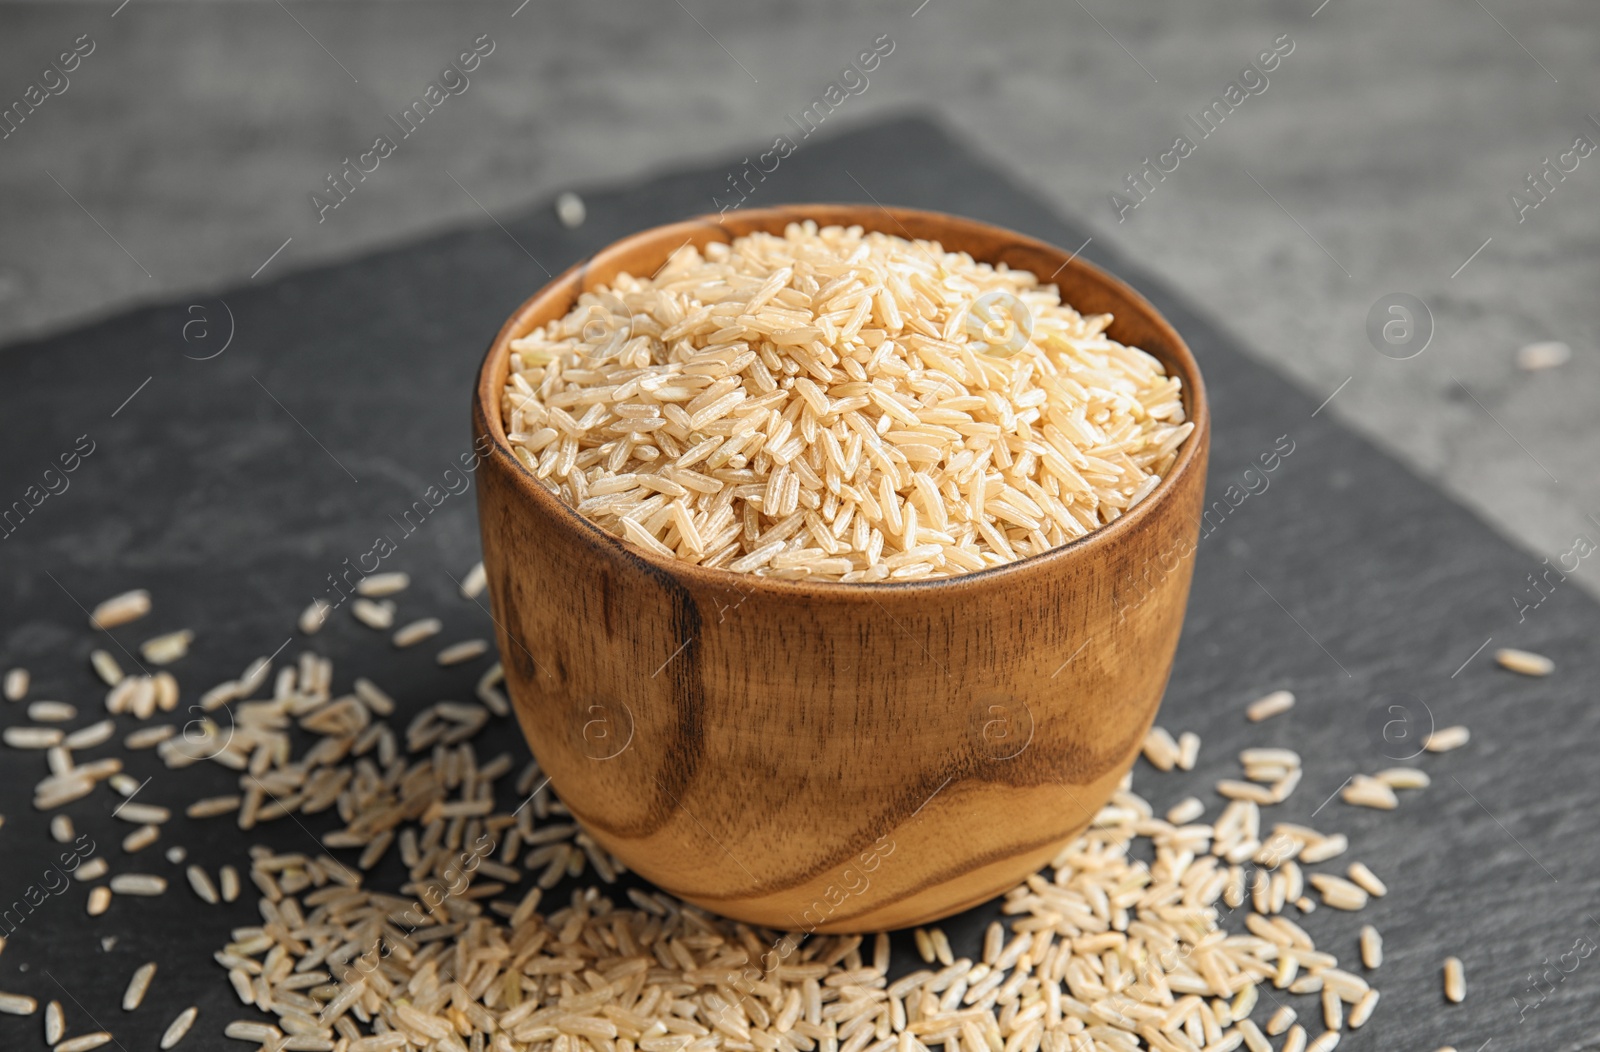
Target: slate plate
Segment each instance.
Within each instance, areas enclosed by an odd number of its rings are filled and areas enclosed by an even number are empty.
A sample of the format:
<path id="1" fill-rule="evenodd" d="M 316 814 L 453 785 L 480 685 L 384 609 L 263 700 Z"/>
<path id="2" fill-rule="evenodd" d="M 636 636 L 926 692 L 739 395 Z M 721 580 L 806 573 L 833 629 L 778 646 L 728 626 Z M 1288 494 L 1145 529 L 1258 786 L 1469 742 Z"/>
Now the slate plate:
<path id="1" fill-rule="evenodd" d="M 1244 356 L 1226 333 L 1095 241 L 1083 253 L 1141 289 L 1185 334 L 1206 372 L 1215 417 L 1210 530 L 1199 548 L 1191 608 L 1161 723 L 1205 738 L 1200 768 L 1188 775 L 1137 770 L 1137 787 L 1162 810 L 1192 791 L 1217 807 L 1210 785 L 1237 772 L 1235 753 L 1245 745 L 1292 745 L 1307 758 L 1302 788 L 1275 816 L 1342 832 L 1392 889 L 1358 918 L 1322 908 L 1304 922 L 1320 942 L 1354 963 L 1358 923 L 1370 919 L 1386 934 L 1382 1003 L 1373 1024 L 1341 1042 L 1341 1049 L 1590 1048 L 1600 976 L 1592 745 L 1600 716 L 1589 702 L 1600 608 L 1553 573 L 1536 608 L 1526 575 L 1547 569 L 1335 422 L 1311 400 Z M 354 262 L 291 274 L 282 259 L 250 286 L 124 315 L 0 353 L 2 500 L 18 500 L 60 456 L 91 447 L 66 482 L 0 539 L 6 606 L 0 661 L 33 669 L 35 698 L 66 698 L 96 719 L 102 692 L 86 670 L 89 649 L 102 645 L 130 667 L 140 639 L 186 625 L 199 632 L 194 654 L 175 666 L 189 706 L 200 691 L 282 643 L 295 655 L 294 616 L 383 535 L 399 548 L 384 566 L 413 573 L 400 618 L 441 615 L 445 641 L 491 634 L 485 610 L 457 596 L 455 582 L 478 557 L 473 494 L 449 495 L 425 515 L 404 516 L 469 448 L 467 399 L 480 355 L 502 318 L 551 273 L 633 230 L 710 210 L 738 160 L 588 194 L 588 224 L 563 231 L 546 205 L 518 220 L 451 233 Z M 171 822 L 157 847 L 126 857 L 110 791 L 67 808 L 116 871 L 159 872 L 175 885 L 160 899 L 118 899 L 103 918 L 85 917 L 83 884 L 53 895 L 46 872 L 61 851 L 28 801 L 44 759 L 7 750 L 0 765 L 0 910 L 45 886 L 44 903 L 0 924 L 15 929 L 0 960 L 0 988 L 64 1001 L 72 1034 L 105 1024 L 125 1052 L 152 1047 L 171 1017 L 192 1002 L 202 1017 L 186 1048 L 223 1048 L 222 1024 L 245 1015 L 210 956 L 234 927 L 255 922 L 253 906 L 202 907 L 161 851 L 177 843 L 213 872 L 226 861 L 244 867 L 249 842 L 309 851 L 327 816 L 237 834 L 228 823 Z M 801 147 L 748 196 L 751 206 L 803 200 L 867 200 L 963 213 L 1075 248 L 1087 237 L 929 122 L 905 118 Z M 442 672 L 427 646 L 400 653 L 340 612 L 313 643 L 336 660 L 337 685 L 372 674 L 412 709 L 440 697 L 465 697 L 481 665 Z M 1433 721 L 1473 728 L 1467 749 L 1418 760 L 1435 784 L 1387 814 L 1325 802 L 1351 773 L 1389 767 Z M 233 775 L 212 765 L 168 773 L 150 753 L 129 755 L 144 800 L 171 805 L 232 788 Z M 88 631 L 83 606 L 135 585 L 155 591 L 155 614 L 106 638 Z M 1510 643 L 1542 651 L 1559 663 L 1550 680 L 1521 679 L 1492 667 L 1491 650 Z M 1292 714 L 1255 726 L 1241 716 L 1244 703 L 1278 686 L 1300 696 Z M 162 966 L 145 1006 L 129 1016 L 118 1007 L 126 977 L 146 959 Z M 1466 961 L 1469 1001 L 1453 1008 L 1442 1001 L 1439 967 L 1449 953 Z M 0 1018 L 0 1048 L 43 1048 L 40 1019 Z M 959 952 L 975 953 L 992 906 L 946 924 Z M 478 750 L 526 755 L 514 726 L 500 723 Z M 1270 474 L 1245 474 L 1265 452 L 1293 447 Z M 897 940 L 897 969 L 911 965 L 904 938 Z M 22 706 L 7 706 L 4 723 L 24 722 Z M 1320 1015 L 1312 999 L 1299 998 L 1301 1016 Z"/>

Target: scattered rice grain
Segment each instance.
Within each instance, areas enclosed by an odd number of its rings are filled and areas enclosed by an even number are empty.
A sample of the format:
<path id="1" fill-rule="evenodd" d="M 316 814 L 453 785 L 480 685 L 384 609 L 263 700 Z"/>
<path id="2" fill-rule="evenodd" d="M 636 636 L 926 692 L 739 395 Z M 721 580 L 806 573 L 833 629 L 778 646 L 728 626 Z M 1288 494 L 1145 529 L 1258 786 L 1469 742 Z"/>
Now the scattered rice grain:
<path id="1" fill-rule="evenodd" d="M 1363 863 L 1358 861 L 1351 863 L 1347 869 L 1347 877 L 1373 897 L 1383 897 L 1387 892 L 1387 886 Z"/>
<path id="2" fill-rule="evenodd" d="M 1362 927 L 1360 933 L 1360 953 L 1364 967 L 1371 970 L 1381 967 L 1383 957 L 1382 939 L 1378 930 L 1373 926 L 1369 924 Z"/>
<path id="3" fill-rule="evenodd" d="M 156 963 L 150 962 L 138 967 L 131 977 L 122 998 L 121 1006 L 124 1011 L 134 1011 L 140 1006 L 148 990 L 157 969 Z"/>
<path id="4" fill-rule="evenodd" d="M 471 568 L 460 583 L 460 594 L 467 599 L 474 599 L 485 591 L 487 582 L 484 564 L 480 561 Z"/>
<path id="5" fill-rule="evenodd" d="M 192 1005 L 181 1012 L 168 1027 L 161 1038 L 159 1046 L 161 1050 L 169 1050 L 178 1044 L 188 1032 L 198 1015 L 198 1008 Z"/>
<path id="6" fill-rule="evenodd" d="M 154 637 L 141 644 L 141 652 L 146 660 L 157 665 L 169 664 L 185 656 L 194 638 L 193 630 L 183 629 Z"/>
<path id="7" fill-rule="evenodd" d="M 352 604 L 352 615 L 366 626 L 379 631 L 386 631 L 393 626 L 396 607 L 392 601 L 387 600 L 379 601 L 358 597 Z"/>
<path id="8" fill-rule="evenodd" d="M 165 878 L 151 874 L 117 874 L 111 878 L 110 887 L 114 894 L 147 897 L 163 895 L 168 887 Z"/>
<path id="9" fill-rule="evenodd" d="M 1450 751 L 1465 745 L 1470 739 L 1470 732 L 1468 727 L 1457 725 L 1434 731 L 1424 742 L 1424 747 L 1427 751 L 1437 753 Z"/>
<path id="10" fill-rule="evenodd" d="M 76 707 L 66 702 L 47 700 L 41 700 L 30 703 L 27 709 L 29 718 L 38 722 L 66 722 L 75 719 L 77 715 Z"/>
<path id="11" fill-rule="evenodd" d="M 15 1015 L 32 1015 L 37 1009 L 37 1003 L 34 997 L 9 993 L 0 993 L 0 1013 Z"/>
<path id="12" fill-rule="evenodd" d="M 1451 1003 L 1460 1003 L 1464 1000 L 1466 991 L 1463 964 L 1459 958 L 1452 956 L 1446 959 L 1443 970 L 1445 998 Z"/>
<path id="13" fill-rule="evenodd" d="M 481 639 L 470 639 L 452 645 L 441 650 L 436 657 L 437 663 L 442 666 L 451 666 L 471 661 L 483 655 L 488 649 L 488 643 Z"/>
<path id="14" fill-rule="evenodd" d="M 1540 677 L 1549 675 L 1554 669 L 1554 662 L 1548 657 L 1535 653 L 1513 648 L 1500 648 L 1495 653 L 1495 659 L 1502 668 L 1527 676 Z"/>
<path id="15" fill-rule="evenodd" d="M 91 613 L 90 622 L 91 626 L 97 629 L 108 629 L 137 620 L 145 616 L 151 609 L 151 594 L 145 589 L 135 589 L 107 599 L 98 604 Z"/>
<path id="16" fill-rule="evenodd" d="M 392 638 L 393 645 L 398 648 L 406 648 L 417 644 L 442 631 L 442 622 L 436 618 L 425 618 L 408 624 L 395 632 Z"/>
<path id="17" fill-rule="evenodd" d="M 1292 708 L 1295 702 L 1295 697 L 1292 692 L 1285 690 L 1277 690 L 1249 704 L 1246 709 L 1247 718 L 1254 722 L 1260 722 L 1285 712 Z"/>
<path id="18" fill-rule="evenodd" d="M 392 595 L 404 590 L 409 586 L 410 580 L 409 575 L 403 572 L 390 572 L 370 575 L 357 582 L 355 589 L 358 595 L 370 598 L 377 598 Z"/>

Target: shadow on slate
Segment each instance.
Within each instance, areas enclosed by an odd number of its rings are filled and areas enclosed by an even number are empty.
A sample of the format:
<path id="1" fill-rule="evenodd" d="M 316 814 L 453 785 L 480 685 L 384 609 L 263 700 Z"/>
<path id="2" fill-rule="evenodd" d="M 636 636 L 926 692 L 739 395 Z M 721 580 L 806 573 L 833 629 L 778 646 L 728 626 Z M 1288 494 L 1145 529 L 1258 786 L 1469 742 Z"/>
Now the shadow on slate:
<path id="1" fill-rule="evenodd" d="M 1357 925 L 1368 919 L 1386 935 L 1376 1020 L 1340 1044 L 1347 1049 L 1591 1047 L 1600 958 L 1570 953 L 1578 939 L 1599 940 L 1592 757 L 1598 716 L 1590 702 L 1600 610 L 1575 589 L 1559 586 L 1520 623 L 1513 601 L 1542 566 L 1314 407 L 1316 403 L 1240 352 L 1236 340 L 1095 240 L 1084 254 L 1143 290 L 1191 342 L 1209 385 L 1216 424 L 1210 489 L 1218 504 L 1199 550 L 1189 617 L 1160 722 L 1205 739 L 1197 771 L 1159 775 L 1140 761 L 1136 788 L 1161 811 L 1193 792 L 1216 814 L 1215 779 L 1237 776 L 1236 751 L 1250 745 L 1290 745 L 1305 756 L 1306 778 L 1293 799 L 1269 817 L 1341 832 L 1391 889 L 1359 916 L 1320 909 L 1303 924 L 1355 970 Z M 708 210 L 736 161 L 587 193 L 588 224 L 566 232 L 545 203 L 514 223 L 455 231 L 367 258 L 125 315 L 4 351 L 0 379 L 12 407 L 0 422 L 4 501 L 18 499 L 59 455 L 94 443 L 63 493 L 48 498 L 0 544 L 6 605 L 0 661 L 34 670 L 33 696 L 77 702 L 80 726 L 97 717 L 102 691 L 86 669 L 89 649 L 102 645 L 130 668 L 140 639 L 186 625 L 198 630 L 194 654 L 175 665 L 187 704 L 282 642 L 289 658 L 306 644 L 290 635 L 296 613 L 383 535 L 399 548 L 383 565 L 413 574 L 398 617 L 442 616 L 442 643 L 491 633 L 486 611 L 457 595 L 455 582 L 478 557 L 473 493 L 451 495 L 409 532 L 399 517 L 469 449 L 468 394 L 486 343 L 510 310 L 554 273 L 618 236 Z M 64 1002 L 72 1034 L 105 1024 L 125 1049 L 150 1047 L 181 1007 L 201 1006 L 194 1046 L 212 1048 L 225 1021 L 246 1016 L 211 956 L 233 928 L 257 922 L 253 905 L 201 906 L 162 851 L 177 843 L 214 873 L 223 862 L 247 867 L 246 844 L 309 852 L 333 816 L 274 822 L 249 835 L 176 817 L 156 847 L 126 856 L 107 790 L 66 808 L 116 872 L 159 872 L 173 887 L 159 899 L 118 898 L 103 918 L 86 918 L 81 883 L 0 924 L 16 928 L 0 961 L 0 988 Z M 933 123 L 908 117 L 804 145 L 750 195 L 749 204 L 862 199 L 962 213 L 1072 248 L 1087 237 Z M 413 710 L 438 697 L 466 697 L 480 667 L 437 669 L 430 645 L 401 652 L 339 611 L 311 644 L 336 660 L 336 692 L 369 673 Z M 29 800 L 44 757 L 8 750 L 0 767 L 0 907 L 22 900 L 60 853 Z M 1431 721 L 1472 727 L 1468 748 L 1415 760 L 1435 781 L 1389 814 L 1325 802 L 1352 772 L 1373 772 L 1410 755 Z M 169 773 L 150 752 L 125 755 L 145 801 L 172 806 L 236 788 L 236 774 L 211 764 Z M 136 585 L 153 589 L 155 613 L 106 637 L 88 631 L 83 606 Z M 1519 679 L 1492 666 L 1492 647 L 1512 643 L 1552 655 L 1559 669 L 1549 680 Z M 1292 713 L 1257 726 L 1242 717 L 1244 703 L 1281 686 L 1300 697 Z M 161 965 L 145 1007 L 127 1016 L 117 1006 L 128 975 L 146 959 Z M 994 904 L 946 923 L 957 952 L 976 956 Z M 1466 961 L 1468 1003 L 1444 1004 L 1439 969 L 1449 953 Z M 40 1020 L 0 1018 L 0 1047 L 36 1048 Z M 478 753 L 526 755 L 514 725 L 497 720 Z M 1308 1021 L 1321 1016 L 1315 1001 L 1271 990 L 1262 1002 L 1291 1001 Z M 1293 450 L 1268 474 L 1243 472 L 1291 442 Z M 896 938 L 896 971 L 914 966 L 908 938 Z M 398 871 L 380 870 L 375 886 L 397 887 Z M 108 744 L 84 758 L 124 754 Z"/>

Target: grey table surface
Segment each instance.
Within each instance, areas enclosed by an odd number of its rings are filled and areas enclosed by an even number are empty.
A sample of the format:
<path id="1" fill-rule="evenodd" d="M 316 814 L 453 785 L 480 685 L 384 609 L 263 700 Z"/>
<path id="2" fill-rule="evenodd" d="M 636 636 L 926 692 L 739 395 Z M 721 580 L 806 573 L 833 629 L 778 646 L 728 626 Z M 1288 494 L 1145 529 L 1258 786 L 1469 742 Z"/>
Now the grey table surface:
<path id="1" fill-rule="evenodd" d="M 1594 66 L 1600 13 L 1580 0 L 1422 0 L 1390 6 L 1364 0 L 1114 5 L 1096 1 L 975 5 L 940 0 L 798 5 L 707 0 L 554 5 L 544 0 L 165 3 L 152 0 L 0 5 L 0 98 L 11 104 L 80 35 L 95 49 L 25 123 L 0 142 L 0 339 L 52 330 L 127 305 L 337 258 L 490 212 L 497 215 L 576 183 L 625 179 L 691 161 L 764 148 L 876 37 L 888 33 L 896 49 L 827 122 L 845 128 L 909 106 L 931 112 L 1127 256 L 1196 296 L 1296 385 L 1367 435 L 1541 557 L 1567 550 L 1579 532 L 1600 538 L 1600 431 L 1591 426 L 1600 397 L 1597 158 L 1560 178 L 1541 205 L 1519 211 L 1510 196 L 1546 158 L 1558 162 L 1579 135 L 1600 143 Z M 450 59 L 485 32 L 497 48 L 448 103 L 321 223 L 311 198 L 331 169 L 360 152 Z M 1286 33 L 1295 48 L 1246 101 L 1120 222 L 1110 197 L 1145 158 L 1157 159 L 1253 57 Z M 1364 324 L 1375 300 L 1400 291 L 1423 299 L 1436 329 L 1426 353 L 1400 362 L 1375 353 Z M 1550 338 L 1571 343 L 1575 360 L 1557 372 L 1527 375 L 1511 364 L 1517 345 Z M 1573 579 L 1593 589 L 1600 577 L 1586 566 Z M 708 211 L 724 181 L 703 188 Z"/>

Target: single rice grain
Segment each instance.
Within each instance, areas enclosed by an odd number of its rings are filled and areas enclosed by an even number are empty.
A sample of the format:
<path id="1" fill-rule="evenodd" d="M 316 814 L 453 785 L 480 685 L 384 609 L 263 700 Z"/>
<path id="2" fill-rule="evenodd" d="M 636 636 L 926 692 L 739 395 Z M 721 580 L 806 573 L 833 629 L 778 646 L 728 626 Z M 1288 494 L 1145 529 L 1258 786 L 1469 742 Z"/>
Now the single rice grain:
<path id="1" fill-rule="evenodd" d="M 408 624 L 395 632 L 392 638 L 393 645 L 398 648 L 406 648 L 417 644 L 439 633 L 443 626 L 438 618 L 425 618 Z"/>
<path id="2" fill-rule="evenodd" d="M 388 600 L 376 601 L 364 598 L 357 598 L 352 604 L 352 614 L 367 627 L 380 631 L 386 631 L 393 627 L 396 608 L 394 603 Z"/>
<path id="3" fill-rule="evenodd" d="M 370 598 L 377 598 L 396 594 L 406 589 L 410 582 L 409 574 L 401 572 L 388 572 L 368 576 L 357 582 L 355 589 L 358 595 Z"/>
<path id="4" fill-rule="evenodd" d="M 1355 775 L 1340 793 L 1341 799 L 1350 804 L 1374 809 L 1391 810 L 1398 806 L 1398 799 L 1392 788 L 1383 782 L 1365 775 Z"/>
<path id="5" fill-rule="evenodd" d="M 1264 1029 L 1268 1036 L 1278 1036 L 1285 1032 L 1295 1021 L 1297 1017 L 1297 1013 L 1295 1009 L 1287 1005 L 1281 1005 L 1269 1019 Z"/>
<path id="6" fill-rule="evenodd" d="M 110 887 L 115 894 L 133 896 L 159 896 L 166 891 L 167 884 L 166 879 L 157 875 L 132 873 L 115 875 L 111 878 Z"/>
<path id="7" fill-rule="evenodd" d="M 185 813 L 189 818 L 201 818 L 212 817 L 233 812 L 238 810 L 242 801 L 242 797 L 235 795 L 229 795 L 199 799 L 187 806 Z"/>
<path id="8" fill-rule="evenodd" d="M 37 1003 L 35 999 L 29 996 L 7 993 L 0 993 L 0 1013 L 16 1015 L 30 1015 L 37 1010 Z"/>
<path id="9" fill-rule="evenodd" d="M 302 634 L 311 635 L 320 631 L 332 609 L 331 605 L 321 599 L 314 599 L 301 613 L 297 620 L 297 627 Z"/>
<path id="10" fill-rule="evenodd" d="M 122 843 L 123 850 L 128 853 L 132 853 L 142 850 L 156 842 L 161 832 L 157 825 L 146 824 L 126 836 Z"/>
<path id="11" fill-rule="evenodd" d="M 48 749 L 62 744 L 65 736 L 61 730 L 54 728 L 15 726 L 6 728 L 0 738 L 9 746 L 19 749 Z"/>
<path id="12" fill-rule="evenodd" d="M 154 637 L 141 644 L 141 652 L 147 661 L 157 665 L 169 664 L 185 656 L 194 638 L 193 630 L 183 629 Z"/>
<path id="13" fill-rule="evenodd" d="M 1402 790 L 1420 789 L 1428 787 L 1431 783 L 1430 777 L 1419 768 L 1397 767 L 1382 770 L 1372 777 L 1393 789 Z"/>
<path id="14" fill-rule="evenodd" d="M 1495 651 L 1495 659 L 1502 668 L 1530 677 L 1541 677 L 1549 675 L 1554 669 L 1554 662 L 1548 657 L 1528 651 L 1512 648 L 1502 648 Z"/>
<path id="15" fill-rule="evenodd" d="M 1366 1024 L 1370 1019 L 1376 1007 L 1381 993 L 1375 988 L 1369 990 L 1353 1005 L 1348 1014 L 1347 1023 L 1351 1029 L 1358 1029 Z"/>
<path id="16" fill-rule="evenodd" d="M 218 892 L 213 882 L 204 869 L 197 865 L 189 865 L 186 871 L 188 881 L 198 897 L 209 904 L 217 904 L 220 900 Z"/>
<path id="17" fill-rule="evenodd" d="M 1177 760 L 1177 767 L 1181 770 L 1188 771 L 1193 769 L 1198 759 L 1201 744 L 1201 740 L 1197 733 L 1187 731 L 1180 734 L 1177 741 L 1179 752 Z"/>
<path id="18" fill-rule="evenodd" d="M 136 589 L 114 596 L 99 603 L 92 612 L 90 618 L 91 626 L 97 629 L 108 629 L 137 620 L 148 614 L 151 608 L 151 594 L 145 589 Z"/>
<path id="19" fill-rule="evenodd" d="M 474 660 L 488 651 L 488 643 L 481 639 L 470 639 L 449 646 L 440 651 L 436 657 L 437 663 L 442 666 L 450 666 Z"/>
<path id="20" fill-rule="evenodd" d="M 140 1006 L 149 988 L 157 969 L 156 963 L 149 962 L 136 969 L 132 975 L 123 995 L 121 1004 L 123 1011 L 134 1011 Z"/>
<path id="21" fill-rule="evenodd" d="M 198 1015 L 198 1007 L 192 1006 L 182 1011 L 167 1028 L 160 1039 L 159 1048 L 163 1050 L 170 1050 L 180 1042 L 189 1031 Z"/>
<path id="22" fill-rule="evenodd" d="M 467 599 L 473 599 L 482 594 L 486 587 L 487 581 L 484 564 L 480 561 L 474 565 L 462 579 L 459 586 L 460 594 Z"/>
<path id="23" fill-rule="evenodd" d="M 163 824 L 171 819 L 171 810 L 162 806 L 129 801 L 121 805 L 115 812 L 115 816 L 124 821 L 139 824 Z"/>
<path id="24" fill-rule="evenodd" d="M 41 700 L 30 703 L 27 709 L 29 718 L 38 722 L 66 722 L 75 719 L 77 715 L 76 707 L 66 702 L 46 700 Z"/>
<path id="25" fill-rule="evenodd" d="M 1464 1000 L 1466 991 L 1463 964 L 1459 958 L 1453 956 L 1446 958 L 1443 969 L 1443 981 L 1445 997 L 1451 1003 L 1460 1003 Z"/>
<path id="26" fill-rule="evenodd" d="M 171 725 L 158 725 L 139 729 L 129 734 L 123 741 L 125 747 L 132 750 L 139 750 L 153 747 L 174 736 L 178 729 Z"/>
<path id="27" fill-rule="evenodd" d="M 1249 704 L 1246 709 L 1247 718 L 1253 722 L 1260 722 L 1288 711 L 1295 704 L 1295 697 L 1292 692 L 1285 690 L 1277 690 Z"/>
<path id="28" fill-rule="evenodd" d="M 119 664 L 108 652 L 102 649 L 96 649 L 90 652 L 91 666 L 99 677 L 109 686 L 114 687 L 124 679 L 124 674 Z"/>
<path id="29" fill-rule="evenodd" d="M 74 731 L 67 735 L 62 742 L 67 749 L 78 750 L 93 748 L 108 741 L 115 732 L 115 722 L 110 719 L 104 719 Z"/>
<path id="30" fill-rule="evenodd" d="M 1424 743 L 1424 747 L 1427 751 L 1437 753 L 1451 751 L 1467 744 L 1470 739 L 1470 732 L 1468 727 L 1457 725 L 1437 730 L 1428 736 Z"/>
<path id="31" fill-rule="evenodd" d="M 1329 1031 L 1337 1031 L 1342 1030 L 1344 1023 L 1343 1002 L 1335 990 L 1326 987 L 1322 990 L 1321 999 L 1323 1012 L 1324 1026 Z"/>
<path id="32" fill-rule="evenodd" d="M 1378 930 L 1373 926 L 1369 924 L 1363 926 L 1360 932 L 1360 953 L 1364 967 L 1370 970 L 1379 968 L 1382 964 L 1383 956 L 1382 939 Z"/>
<path id="33" fill-rule="evenodd" d="M 1350 880 L 1374 897 L 1383 897 L 1387 892 L 1387 888 L 1383 881 L 1376 876 L 1371 869 L 1361 862 L 1357 861 L 1350 864 L 1347 869 L 1347 875 Z"/>
<path id="34" fill-rule="evenodd" d="M 1196 797 L 1190 796 L 1181 801 L 1167 812 L 1165 817 L 1168 822 L 1176 826 L 1184 825 L 1194 821 L 1204 814 L 1205 806 L 1203 802 Z"/>

